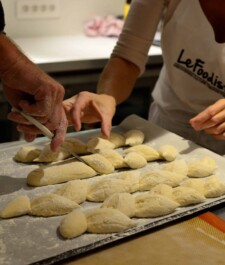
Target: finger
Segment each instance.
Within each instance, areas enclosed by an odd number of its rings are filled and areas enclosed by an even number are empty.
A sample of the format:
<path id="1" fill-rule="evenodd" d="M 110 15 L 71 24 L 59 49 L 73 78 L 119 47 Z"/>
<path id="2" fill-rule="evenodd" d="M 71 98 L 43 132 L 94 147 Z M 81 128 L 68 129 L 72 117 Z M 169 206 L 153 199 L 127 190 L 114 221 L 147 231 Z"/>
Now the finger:
<path id="1" fill-rule="evenodd" d="M 35 140 L 37 135 L 28 133 L 24 133 L 24 138 L 27 142 L 31 142 Z"/>

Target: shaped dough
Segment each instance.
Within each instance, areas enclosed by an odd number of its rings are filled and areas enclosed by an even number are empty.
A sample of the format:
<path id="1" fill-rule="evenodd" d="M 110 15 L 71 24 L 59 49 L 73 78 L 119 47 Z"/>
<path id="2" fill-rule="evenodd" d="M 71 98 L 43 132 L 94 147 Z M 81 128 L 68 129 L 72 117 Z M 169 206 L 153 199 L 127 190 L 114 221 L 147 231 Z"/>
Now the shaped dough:
<path id="1" fill-rule="evenodd" d="M 117 194 L 112 194 L 112 195 L 106 198 L 101 207 L 104 208 L 110 208 L 117 209 L 129 217 L 133 217 L 135 214 L 135 200 L 133 196 L 131 194 L 127 193 L 115 193 Z"/>
<path id="2" fill-rule="evenodd" d="M 128 166 L 129 167 L 132 169 L 136 169 L 145 167 L 147 165 L 147 161 L 146 160 L 143 156 L 136 152 L 132 152 L 128 153 L 124 158 L 124 161 Z"/>
<path id="3" fill-rule="evenodd" d="M 178 151 L 174 146 L 170 145 L 163 145 L 163 147 L 162 145 L 158 151 L 162 158 L 166 160 L 167 161 L 172 161 L 176 159 L 178 154 Z"/>
<path id="4" fill-rule="evenodd" d="M 171 213 L 175 211 L 175 209 L 180 206 L 179 205 L 178 203 L 162 195 L 156 194 L 152 194 L 148 192 L 148 193 L 141 194 L 136 196 L 135 201 L 136 209 L 135 216 L 138 217 L 147 218 L 158 217 L 166 215 Z"/>
<path id="5" fill-rule="evenodd" d="M 68 183 L 64 184 L 59 188 L 54 191 L 54 193 L 67 198 L 79 204 L 85 201 L 86 200 L 87 192 L 88 183 L 84 180 L 73 180 L 75 181 L 66 182 Z"/>
<path id="6" fill-rule="evenodd" d="M 30 172 L 27 177 L 27 184 L 31 186 L 44 186 L 49 185 L 56 184 L 73 180 L 87 178 L 95 176 L 97 173 L 92 168 L 81 162 L 77 161 L 73 162 L 68 162 L 68 161 L 63 163 L 55 165 L 45 167 L 41 167 Z"/>
<path id="7" fill-rule="evenodd" d="M 129 193 L 131 193 L 135 192 L 139 190 L 140 174 L 141 174 L 140 171 L 135 170 L 131 170 L 129 171 L 125 171 L 117 173 L 116 178 L 118 179 L 125 180 L 127 183 L 127 188 Z"/>
<path id="8" fill-rule="evenodd" d="M 131 152 L 135 152 L 141 155 L 148 161 L 154 161 L 158 159 L 160 159 L 160 154 L 153 148 L 148 145 L 142 144 L 141 145 L 137 145 L 126 149 L 123 151 L 125 155 Z"/>
<path id="9" fill-rule="evenodd" d="M 92 153 L 94 153 L 100 150 L 100 149 L 104 149 L 108 148 L 113 149 L 115 148 L 115 145 L 113 143 L 106 139 L 104 139 L 100 137 L 94 137 L 90 139 L 87 143 L 87 150 Z"/>
<path id="10" fill-rule="evenodd" d="M 74 138 L 66 138 L 64 142 L 65 146 L 67 144 L 69 144 L 70 147 L 76 154 L 83 155 L 88 153 L 87 149 L 87 145 L 82 141 L 78 139 Z"/>
<path id="11" fill-rule="evenodd" d="M 185 160 L 183 159 L 179 159 L 181 160 L 175 160 L 171 162 L 166 164 L 163 168 L 164 170 L 168 170 L 169 171 L 178 173 L 186 176 L 188 172 L 188 166 Z"/>
<path id="12" fill-rule="evenodd" d="M 205 194 L 205 190 L 204 185 L 205 187 L 205 181 L 204 183 L 203 179 L 196 179 L 188 178 L 188 179 L 181 183 L 181 186 L 192 188 L 196 190 L 201 194 L 203 195 Z"/>
<path id="13" fill-rule="evenodd" d="M 31 201 L 31 209 L 30 214 L 36 216 L 41 216 L 46 217 L 63 215 L 67 214 L 73 210 L 80 207 L 76 202 L 70 200 L 65 197 L 56 194 L 50 193 L 52 194 L 45 194 L 37 197 L 32 200 Z"/>
<path id="14" fill-rule="evenodd" d="M 218 177 L 214 176 L 208 178 L 205 183 L 204 188 L 204 194 L 206 198 L 214 198 L 219 197 L 223 195 L 225 195 L 225 183 L 221 182 Z"/>
<path id="15" fill-rule="evenodd" d="M 133 146 L 141 144 L 144 142 L 145 135 L 144 134 L 141 130 L 136 129 L 132 129 L 128 131 L 124 134 L 125 138 L 125 145 Z"/>
<path id="16" fill-rule="evenodd" d="M 125 144 L 125 137 L 122 135 L 116 132 L 111 132 L 109 137 L 108 140 L 112 143 L 114 144 L 114 148 L 118 148 L 124 146 Z"/>
<path id="17" fill-rule="evenodd" d="M 10 218 L 25 215 L 29 213 L 31 208 L 30 205 L 30 200 L 26 195 L 22 195 L 15 198 L 7 204 L 4 208 L 0 213 L 0 217 L 3 218 Z"/>
<path id="18" fill-rule="evenodd" d="M 21 147 L 15 155 L 14 158 L 15 161 L 19 162 L 28 163 L 32 162 L 40 155 L 41 151 L 41 150 L 34 146 L 23 146 L 25 147 Z"/>
<path id="19" fill-rule="evenodd" d="M 173 188 L 170 186 L 166 184 L 159 184 L 155 186 L 150 190 L 151 195 L 152 194 L 157 194 L 165 196 L 171 199 L 173 199 Z"/>
<path id="20" fill-rule="evenodd" d="M 121 154 L 119 154 L 116 150 L 107 148 L 108 149 L 101 149 L 99 150 L 99 154 L 100 154 L 106 158 L 108 160 L 109 160 L 115 169 L 126 167 L 127 167 L 127 164 L 125 163 L 123 158 Z"/>
<path id="21" fill-rule="evenodd" d="M 136 221 L 132 220 L 127 216 L 118 210 L 117 209 L 107 208 L 101 208 L 92 210 L 86 212 L 87 224 L 87 231 L 91 233 L 101 234 L 104 233 L 112 233 L 121 232 L 137 225 Z"/>
<path id="22" fill-rule="evenodd" d="M 79 209 L 75 209 L 64 217 L 61 222 L 59 227 L 59 231 L 61 235 L 65 238 L 69 238 L 68 239 L 77 237 L 81 235 L 86 232 L 87 228 L 87 222 L 85 214 Z"/>

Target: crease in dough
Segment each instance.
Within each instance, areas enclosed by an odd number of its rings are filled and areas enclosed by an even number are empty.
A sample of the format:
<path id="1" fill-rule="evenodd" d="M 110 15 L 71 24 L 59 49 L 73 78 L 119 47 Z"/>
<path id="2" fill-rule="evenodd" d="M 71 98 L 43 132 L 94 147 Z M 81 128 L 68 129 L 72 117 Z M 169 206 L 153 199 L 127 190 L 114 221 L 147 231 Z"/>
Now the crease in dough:
<path id="1" fill-rule="evenodd" d="M 127 167 L 127 165 L 124 161 L 124 159 L 122 155 L 120 153 L 113 149 L 107 148 L 103 149 L 100 149 L 98 152 L 99 154 L 103 156 L 108 160 L 109 160 L 115 169 L 124 168 L 122 167 Z"/>
<path id="2" fill-rule="evenodd" d="M 102 149 L 111 148 L 111 149 L 115 149 L 115 145 L 111 142 L 108 140 L 101 137 L 94 137 L 90 139 L 89 139 L 86 144 L 87 144 L 87 150 L 92 153 L 96 153 L 98 151 Z"/>
<path id="3" fill-rule="evenodd" d="M 76 138 L 69 137 L 65 139 L 64 143 L 65 145 L 68 144 L 73 151 L 74 152 L 77 154 L 82 155 L 87 154 L 88 152 L 86 143 L 85 143 L 82 141 Z"/>
<path id="4" fill-rule="evenodd" d="M 148 161 L 154 161 L 160 159 L 160 155 L 159 152 L 152 147 L 146 144 L 139 144 L 141 145 L 136 145 L 128 148 L 123 151 L 124 154 L 127 154 L 131 152 L 135 152 L 141 155 Z"/>
<path id="5" fill-rule="evenodd" d="M 123 171 L 116 174 L 115 177 L 118 179 L 125 180 L 127 183 L 127 188 L 129 193 L 132 193 L 138 191 L 140 186 L 140 175 L 141 175 L 140 171 L 136 170 L 131 170 L 127 171 Z"/>
<path id="6" fill-rule="evenodd" d="M 22 146 L 24 147 L 20 147 L 16 154 L 15 153 L 14 160 L 17 162 L 29 163 L 34 161 L 40 154 L 41 153 L 41 149 L 40 149 L 35 146 Z"/>
<path id="7" fill-rule="evenodd" d="M 146 166 L 147 164 L 147 162 L 145 158 L 140 154 L 136 152 L 129 152 L 129 153 L 125 155 L 124 160 L 124 161 L 128 166 L 129 168 L 134 169 L 142 168 Z"/>

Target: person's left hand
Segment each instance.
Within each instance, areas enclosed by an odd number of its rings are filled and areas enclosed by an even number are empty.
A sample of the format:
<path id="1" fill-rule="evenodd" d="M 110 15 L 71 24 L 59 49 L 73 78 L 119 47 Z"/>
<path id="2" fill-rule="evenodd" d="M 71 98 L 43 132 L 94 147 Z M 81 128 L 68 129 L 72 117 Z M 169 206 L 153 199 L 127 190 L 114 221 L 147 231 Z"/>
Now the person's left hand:
<path id="1" fill-rule="evenodd" d="M 225 99 L 220 99 L 215 103 L 211 105 L 197 115 L 191 119 L 190 118 L 190 123 L 195 130 L 198 131 L 204 131 L 216 139 L 221 140 L 225 140 Z"/>

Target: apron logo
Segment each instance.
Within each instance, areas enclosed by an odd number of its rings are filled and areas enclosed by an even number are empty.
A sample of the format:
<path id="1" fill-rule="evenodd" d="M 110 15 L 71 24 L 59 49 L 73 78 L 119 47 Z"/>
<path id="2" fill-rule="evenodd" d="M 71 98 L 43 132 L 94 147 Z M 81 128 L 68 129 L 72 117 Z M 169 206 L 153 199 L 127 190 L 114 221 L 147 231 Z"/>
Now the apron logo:
<path id="1" fill-rule="evenodd" d="M 205 85 L 209 88 L 223 95 L 225 94 L 225 85 L 214 72 L 210 73 L 205 70 L 204 67 L 205 62 L 200 59 L 196 58 L 198 59 L 193 60 L 189 58 L 185 58 L 184 54 L 185 50 L 183 49 L 182 49 L 179 56 L 177 60 L 174 64 L 175 67 L 185 72 L 197 80 Z"/>

